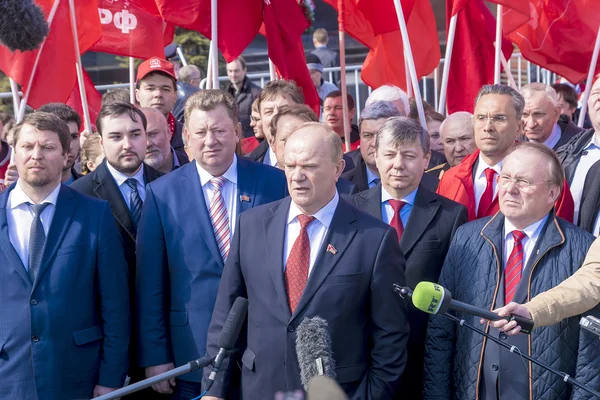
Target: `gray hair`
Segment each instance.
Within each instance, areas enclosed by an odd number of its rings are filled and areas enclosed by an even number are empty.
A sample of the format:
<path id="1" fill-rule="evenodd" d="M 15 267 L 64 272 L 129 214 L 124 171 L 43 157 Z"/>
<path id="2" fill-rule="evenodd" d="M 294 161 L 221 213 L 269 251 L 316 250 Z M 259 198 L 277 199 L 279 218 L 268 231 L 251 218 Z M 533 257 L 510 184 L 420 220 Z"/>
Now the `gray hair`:
<path id="1" fill-rule="evenodd" d="M 476 98 L 475 102 L 475 106 L 482 97 L 486 95 L 491 95 L 493 94 L 510 96 L 512 99 L 513 105 L 516 112 L 516 117 L 519 121 L 521 119 L 525 104 L 525 101 L 522 95 L 517 91 L 509 86 L 500 84 L 495 84 L 493 85 L 484 85 L 480 90 Z"/>
<path id="2" fill-rule="evenodd" d="M 396 148 L 418 141 L 425 155 L 428 154 L 430 150 L 430 140 L 429 135 L 425 129 L 423 129 L 419 123 L 410 117 L 399 116 L 390 118 L 384 123 L 376 137 L 375 149 L 378 150 L 382 140 L 387 139 L 392 146 Z"/>
<path id="3" fill-rule="evenodd" d="M 474 136 L 474 125 L 473 114 L 464 111 L 460 111 L 451 114 L 447 116 L 440 126 L 440 132 L 443 137 L 444 128 L 454 123 L 460 123 L 464 127 L 466 131 L 469 131 Z"/>
<path id="4" fill-rule="evenodd" d="M 386 118 L 386 119 L 391 117 L 402 116 L 402 114 L 393 103 L 386 101 L 375 101 L 365 107 L 361 114 L 359 121 L 359 130 L 364 120 L 376 120 L 382 118 Z"/>
<path id="5" fill-rule="evenodd" d="M 526 85 L 521 88 L 520 92 L 523 97 L 530 96 L 536 92 L 544 92 L 549 100 L 550 100 L 554 107 L 558 107 L 558 95 L 555 89 L 551 86 L 543 83 L 536 82 L 532 83 Z"/>
<path id="6" fill-rule="evenodd" d="M 201 78 L 201 73 L 198 67 L 194 65 L 187 65 L 180 68 L 178 73 L 178 77 L 180 81 L 184 82 L 189 84 L 192 79 L 194 79 L 194 75 L 197 75 L 198 78 Z"/>
<path id="7" fill-rule="evenodd" d="M 396 86 L 390 85 L 383 85 L 372 92 L 369 96 L 366 101 L 365 106 L 369 105 L 376 101 L 384 101 L 393 102 L 399 100 L 401 100 L 404 106 L 404 115 L 408 115 L 410 112 L 410 107 L 408 95 L 403 90 Z"/>

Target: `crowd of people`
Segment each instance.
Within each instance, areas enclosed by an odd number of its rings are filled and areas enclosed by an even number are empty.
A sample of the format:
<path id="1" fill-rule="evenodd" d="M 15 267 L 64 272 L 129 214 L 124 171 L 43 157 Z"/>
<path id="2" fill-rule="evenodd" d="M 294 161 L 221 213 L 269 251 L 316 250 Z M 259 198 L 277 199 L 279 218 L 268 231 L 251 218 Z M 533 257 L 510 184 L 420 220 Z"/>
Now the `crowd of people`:
<path id="1" fill-rule="evenodd" d="M 139 65 L 133 105 L 128 90 L 106 92 L 93 131 L 84 131 L 80 116 L 66 104 L 48 103 L 16 123 L 3 114 L 4 135 L 0 151 L 0 343 L 0 399 L 75 399 L 101 396 L 125 385 L 164 373 L 204 355 L 214 357 L 219 351 L 219 337 L 235 299 L 240 296 L 249 299 L 248 316 L 234 350 L 229 352 L 209 392 L 204 394 L 211 368 L 163 381 L 126 398 L 153 399 L 266 399 L 302 388 L 299 363 L 295 348 L 297 327 L 305 318 L 319 316 L 327 321 L 335 363 L 335 379 L 350 399 L 498 399 L 585 399 L 589 395 L 521 358 L 519 352 L 534 356 L 594 390 L 600 390 L 600 348 L 597 337 L 579 326 L 579 315 L 595 314 L 600 294 L 600 200 L 600 78 L 595 81 L 589 101 L 590 129 L 579 129 L 573 123 L 578 98 L 570 85 L 533 83 L 518 90 L 501 84 L 481 87 L 472 113 L 458 112 L 445 117 L 425 104 L 427 126 L 419 124 L 415 103 L 399 88 L 387 85 L 372 91 L 357 121 L 355 100 L 348 94 L 351 151 L 345 153 L 342 91 L 322 78 L 323 67 L 336 64 L 320 30 L 307 64 L 322 101 L 322 117 L 305 105 L 302 91 L 291 81 L 273 80 L 261 88 L 249 80 L 243 57 L 226 65 L 230 83 L 225 90 L 198 90 L 200 71 L 192 65 L 178 72 L 168 60 L 153 57 Z M 429 316 L 395 294 L 391 284 L 412 287 L 423 281 L 440 283 L 457 300 L 505 315 L 511 313 L 534 319 L 534 331 L 523 335 L 515 321 L 487 321 L 459 312 L 459 317 L 520 350 L 511 352 L 441 316 Z"/>

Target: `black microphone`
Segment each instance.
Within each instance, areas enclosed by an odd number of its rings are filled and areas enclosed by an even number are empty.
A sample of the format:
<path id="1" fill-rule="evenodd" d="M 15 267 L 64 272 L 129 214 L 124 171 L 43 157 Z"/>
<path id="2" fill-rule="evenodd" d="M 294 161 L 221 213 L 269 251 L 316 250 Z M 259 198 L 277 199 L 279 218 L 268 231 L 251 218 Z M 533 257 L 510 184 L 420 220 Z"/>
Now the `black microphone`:
<path id="1" fill-rule="evenodd" d="M 39 6 L 35 4 L 33 0 L 0 0 L 0 43 L 4 44 L 12 53 L 16 50 L 27 51 L 34 50 L 39 47 L 48 34 L 49 29 L 43 12 Z"/>
<path id="2" fill-rule="evenodd" d="M 324 375 L 335 380 L 335 362 L 332 355 L 331 343 L 331 339 L 329 334 L 327 321 L 320 317 L 316 316 L 311 318 L 304 318 L 297 328 L 296 345 L 296 350 L 300 371 L 301 382 L 305 390 L 308 390 L 311 379 L 320 375 Z"/>
<path id="3" fill-rule="evenodd" d="M 213 385 L 220 368 L 229 350 L 233 349 L 245 321 L 248 310 L 248 300 L 239 296 L 235 301 L 228 315 L 221 332 L 218 343 L 220 349 L 213 364 L 213 367 L 208 379 L 209 381 L 205 390 L 206 393 Z"/>
<path id="4" fill-rule="evenodd" d="M 336 381 L 329 377 L 325 376 L 314 376 L 309 383 L 307 393 L 307 400 L 348 400 L 348 397 Z"/>
<path id="5" fill-rule="evenodd" d="M 515 320 L 521 328 L 521 333 L 530 334 L 533 328 L 533 320 L 515 315 L 508 317 L 502 317 L 491 311 L 477 307 L 452 299 L 451 293 L 438 284 L 427 282 L 419 282 L 416 287 L 412 295 L 412 301 L 415 307 L 422 311 L 431 314 L 444 314 L 449 310 L 453 310 L 480 317 L 493 321 L 504 319 L 511 321 Z"/>

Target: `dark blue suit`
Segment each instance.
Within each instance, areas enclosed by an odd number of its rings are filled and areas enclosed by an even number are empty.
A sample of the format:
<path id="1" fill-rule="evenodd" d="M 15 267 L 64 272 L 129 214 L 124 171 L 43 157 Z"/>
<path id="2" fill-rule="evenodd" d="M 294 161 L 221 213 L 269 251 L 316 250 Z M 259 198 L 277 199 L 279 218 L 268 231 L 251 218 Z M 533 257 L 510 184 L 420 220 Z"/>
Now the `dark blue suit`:
<path id="1" fill-rule="evenodd" d="M 239 383 L 233 377 L 238 359 L 242 362 L 241 387 L 244 399 L 272 399 L 277 391 L 293 391 L 301 388 L 300 373 L 295 347 L 296 329 L 305 317 L 319 316 L 327 320 L 336 367 L 336 380 L 352 399 L 391 399 L 406 365 L 406 347 L 409 331 L 406 306 L 393 291 L 392 283 L 405 284 L 404 271 L 404 260 L 395 231 L 386 224 L 340 200 L 296 310 L 291 315 L 284 283 L 283 252 L 287 221 L 291 200 L 287 198 L 273 204 L 259 207 L 242 214 L 239 219 L 231 249 L 224 271 L 213 316 L 209 330 L 207 353 L 214 356 L 218 350 L 218 338 L 230 308 L 238 295 L 249 299 L 249 308 L 246 326 L 238 341 L 239 350 L 226 360 L 209 395 L 228 398 L 228 389 L 239 387 Z M 329 244 L 335 249 L 328 252 Z"/>
<path id="2" fill-rule="evenodd" d="M 215 301 L 223 267 L 223 261 L 218 249 L 195 162 L 192 162 L 153 182 L 148 186 L 137 236 L 137 271 L 136 286 L 139 352 L 140 366 L 144 367 L 173 362 L 178 366 L 205 354 L 206 336 Z M 238 157 L 237 171 L 238 177 L 237 188 L 238 214 L 257 205 L 281 199 L 285 192 L 285 176 L 281 170 Z M 184 376 L 185 380 L 201 382 L 202 371 Z"/>
<path id="3" fill-rule="evenodd" d="M 108 203 L 80 194 L 63 184 L 60 190 L 37 277 L 33 283 L 9 239 L 6 207 L 9 194 L 14 188 L 15 183 L 0 195 L 0 399 L 58 399 L 90 398 L 95 385 L 119 388 L 123 385 L 128 367 L 128 347 L 130 336 L 128 273 L 120 236 L 115 225 Z"/>

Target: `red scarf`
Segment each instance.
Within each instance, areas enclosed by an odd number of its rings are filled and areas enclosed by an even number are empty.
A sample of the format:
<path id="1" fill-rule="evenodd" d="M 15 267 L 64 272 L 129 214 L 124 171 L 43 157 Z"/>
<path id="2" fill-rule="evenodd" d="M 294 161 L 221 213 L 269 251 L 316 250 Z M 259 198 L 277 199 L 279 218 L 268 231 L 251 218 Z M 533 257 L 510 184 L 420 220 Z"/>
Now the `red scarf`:
<path id="1" fill-rule="evenodd" d="M 172 138 L 175 132 L 175 128 L 176 124 L 174 115 L 170 112 L 168 115 L 167 121 L 168 123 L 171 135 L 171 139 Z"/>

